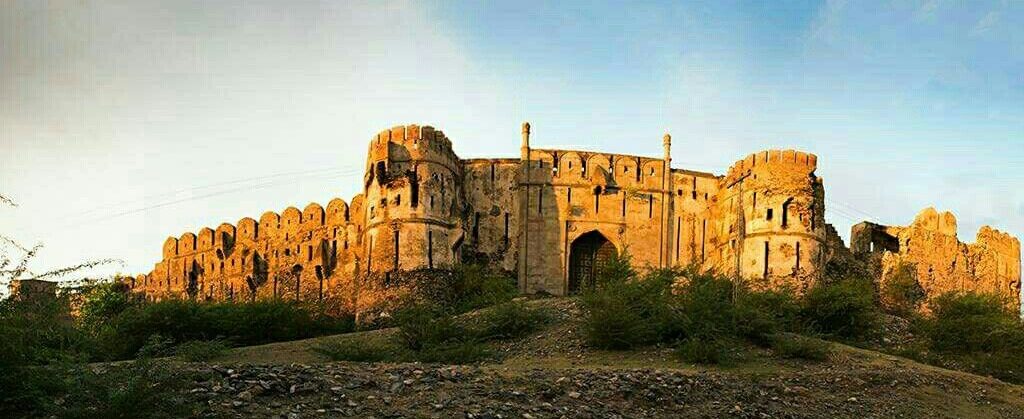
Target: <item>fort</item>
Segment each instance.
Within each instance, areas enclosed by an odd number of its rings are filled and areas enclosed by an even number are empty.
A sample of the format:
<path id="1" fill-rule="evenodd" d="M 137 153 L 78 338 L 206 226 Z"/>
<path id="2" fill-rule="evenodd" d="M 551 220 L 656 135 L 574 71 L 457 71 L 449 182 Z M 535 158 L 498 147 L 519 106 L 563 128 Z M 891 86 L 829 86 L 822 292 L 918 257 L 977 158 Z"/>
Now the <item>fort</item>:
<path id="1" fill-rule="evenodd" d="M 372 305 L 407 272 L 451 268 L 470 259 L 511 273 L 523 293 L 574 294 L 594 284 L 596 272 L 614 255 L 628 251 L 635 265 L 647 268 L 690 266 L 743 278 L 755 287 L 772 288 L 787 286 L 801 292 L 819 281 L 830 256 L 845 248 L 833 227 L 825 223 L 824 181 L 816 175 L 817 156 L 793 150 L 765 150 L 742 158 L 721 175 L 671 167 L 671 137 L 665 134 L 661 158 L 532 147 L 530 124 L 523 123 L 519 159 L 459 159 L 445 133 L 430 126 L 406 125 L 382 131 L 371 139 L 361 193 L 346 202 L 340 199 L 274 212 L 168 238 L 163 245 L 162 258 L 150 273 L 131 278 L 131 287 L 153 299 L 173 297 L 224 300 L 282 297 L 303 300 L 340 296 L 358 309 Z M 928 262 L 918 265 L 928 290 L 976 288 L 1004 294 L 1019 305 L 1020 247 L 1018 240 L 985 227 L 979 235 L 979 244 L 965 247 L 949 234 L 948 217 L 933 219 L 929 212 L 918 228 L 899 229 L 861 223 L 853 230 L 854 253 L 889 252 L 893 258 Z M 981 280 L 966 279 L 982 271 Z M 930 258 L 934 248 L 943 255 Z"/>

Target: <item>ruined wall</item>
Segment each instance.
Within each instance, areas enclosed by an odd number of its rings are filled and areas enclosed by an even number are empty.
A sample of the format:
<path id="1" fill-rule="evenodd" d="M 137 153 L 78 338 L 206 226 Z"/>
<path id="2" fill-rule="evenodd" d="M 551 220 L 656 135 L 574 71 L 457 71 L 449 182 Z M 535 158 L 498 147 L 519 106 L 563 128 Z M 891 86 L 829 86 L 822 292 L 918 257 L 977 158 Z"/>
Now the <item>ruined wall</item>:
<path id="1" fill-rule="evenodd" d="M 720 177 L 707 173 L 677 169 L 673 169 L 672 174 L 675 191 L 673 199 L 674 218 L 670 254 L 674 266 L 703 266 L 709 261 L 718 260 L 712 256 L 716 247 L 719 221 L 713 210 L 718 199 L 720 181 Z"/>
<path id="2" fill-rule="evenodd" d="M 851 250 L 857 254 L 882 254 L 880 259 L 882 276 L 880 286 L 884 286 L 900 264 L 908 263 L 916 266 L 916 277 L 929 299 L 949 291 L 973 291 L 998 294 L 1006 299 L 1009 307 L 1016 311 L 1020 308 L 1021 253 L 1019 240 L 1007 234 L 984 225 L 978 233 L 974 244 L 966 244 L 957 239 L 957 218 L 950 212 L 939 213 L 934 208 L 927 208 L 918 214 L 910 226 L 887 226 L 865 222 L 854 226 L 851 235 Z"/>
<path id="3" fill-rule="evenodd" d="M 467 201 L 467 207 L 465 224 L 467 232 L 463 254 L 475 260 L 494 264 L 503 270 L 513 272 L 517 269 L 519 229 L 518 195 L 520 159 L 475 159 L 463 161 L 463 188 Z"/>
<path id="4" fill-rule="evenodd" d="M 714 263 L 716 271 L 740 275 L 756 287 L 773 288 L 785 285 L 801 291 L 814 283 L 825 260 L 824 190 L 821 180 L 815 174 L 818 159 L 815 155 L 789 150 L 770 150 L 751 155 L 732 166 L 721 184 L 717 210 L 720 220 Z"/>
<path id="5" fill-rule="evenodd" d="M 280 213 L 264 212 L 259 221 L 246 217 L 234 224 L 222 224 L 215 229 L 203 228 L 196 234 L 189 232 L 177 238 L 169 237 L 163 245 L 163 258 L 149 274 L 136 277 L 132 287 L 155 299 L 172 297 L 214 300 L 249 300 L 274 296 L 283 298 L 304 300 L 321 299 L 352 281 L 356 265 L 354 257 L 359 246 L 358 234 L 362 229 L 361 223 L 352 219 L 349 206 L 341 199 L 333 199 L 326 209 L 315 203 L 308 204 L 302 212 L 292 206 Z"/>
<path id="6" fill-rule="evenodd" d="M 638 268 L 652 268 L 693 265 L 723 273 L 737 273 L 770 284 L 789 281 L 805 287 L 816 273 L 824 231 L 821 181 L 814 176 L 816 157 L 791 151 L 758 153 L 736 164 L 726 176 L 671 168 L 671 136 L 662 138 L 663 154 L 660 158 L 585 151 L 530 148 L 528 123 L 523 128 L 519 159 L 459 159 L 444 133 L 429 126 L 395 126 L 371 138 L 361 193 L 348 204 L 336 198 L 324 209 L 316 204 L 238 221 L 167 239 L 163 247 L 163 257 L 151 273 L 136 278 L 134 287 L 154 298 L 189 297 L 216 300 L 271 298 L 319 299 L 336 294 L 358 309 L 391 297 L 398 273 L 428 269 L 447 269 L 465 261 L 478 261 L 517 274 L 522 291 L 564 295 L 577 289 L 578 277 L 569 278 L 583 242 L 606 243 L 617 253 L 629 252 Z M 768 275 L 764 275 L 763 243 L 769 242 Z M 774 220 L 765 219 L 768 209 L 776 211 Z"/>

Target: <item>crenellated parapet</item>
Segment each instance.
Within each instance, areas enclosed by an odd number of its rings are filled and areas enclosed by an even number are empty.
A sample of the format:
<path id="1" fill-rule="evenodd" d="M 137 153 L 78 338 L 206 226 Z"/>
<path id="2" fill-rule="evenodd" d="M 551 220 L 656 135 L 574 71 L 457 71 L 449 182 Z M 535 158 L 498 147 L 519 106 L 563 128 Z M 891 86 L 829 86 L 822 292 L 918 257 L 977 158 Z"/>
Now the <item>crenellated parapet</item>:
<path id="1" fill-rule="evenodd" d="M 767 150 L 749 155 L 745 158 L 738 161 L 729 168 L 725 177 L 725 184 L 730 185 L 755 173 L 761 173 L 794 172 L 798 174 L 811 174 L 817 169 L 817 155 L 793 150 Z"/>
<path id="2" fill-rule="evenodd" d="M 152 272 L 131 279 L 132 286 L 153 298 L 179 297 L 218 300 L 281 298 L 308 300 L 335 296 L 356 313 L 398 298 L 421 270 L 449 269 L 461 263 L 476 262 L 514 274 L 522 291 L 573 294 L 594 283 L 599 267 L 615 254 L 628 250 L 637 266 L 657 268 L 691 266 L 744 279 L 758 288 L 792 287 L 799 293 L 817 282 L 830 257 L 854 258 L 825 220 L 825 193 L 816 155 L 794 150 L 765 150 L 738 160 L 722 175 L 672 167 L 672 136 L 651 139 L 652 150 L 660 146 L 660 157 L 531 147 L 532 126 L 523 123 L 518 158 L 460 160 L 444 132 L 428 125 L 397 125 L 370 137 L 362 189 L 349 201 L 338 199 L 275 211 L 167 238 Z M 1020 242 L 1016 238 L 985 226 L 972 244 L 958 242 L 955 216 L 926 209 L 909 227 L 896 227 L 865 223 L 854 226 L 852 253 L 887 252 L 886 260 L 914 260 L 926 290 L 970 289 L 1016 295 L 1020 288 Z"/>

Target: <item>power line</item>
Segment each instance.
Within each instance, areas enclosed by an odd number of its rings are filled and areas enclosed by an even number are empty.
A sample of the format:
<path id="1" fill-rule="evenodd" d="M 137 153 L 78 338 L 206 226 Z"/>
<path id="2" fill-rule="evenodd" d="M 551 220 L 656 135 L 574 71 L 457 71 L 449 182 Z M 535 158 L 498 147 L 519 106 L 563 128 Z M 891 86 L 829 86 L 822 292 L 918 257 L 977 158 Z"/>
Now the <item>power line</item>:
<path id="1" fill-rule="evenodd" d="M 184 188 L 172 191 L 148 195 L 135 199 L 128 200 L 116 203 L 112 203 L 99 206 L 83 211 L 78 215 L 84 215 L 110 208 L 158 198 L 177 195 L 186 192 L 192 192 L 217 187 L 273 178 L 284 177 L 300 176 L 325 172 L 331 172 L 342 171 L 349 172 L 354 170 L 350 168 L 342 169 L 341 165 L 332 167 L 301 171 L 284 172 L 247 178 L 233 180 L 192 187 Z"/>
<path id="2" fill-rule="evenodd" d="M 186 198 L 163 202 L 156 204 L 132 209 L 87 220 L 68 223 L 66 226 L 81 226 L 93 224 L 111 219 L 187 202 L 209 198 L 244 191 L 262 189 L 278 186 L 283 186 L 293 184 L 300 180 L 311 180 L 319 176 L 323 179 L 315 179 L 322 180 L 342 178 L 355 174 L 355 170 L 351 170 L 346 173 L 310 176 L 305 176 L 298 178 L 272 181 L 254 185 L 246 185 L 241 187 L 223 190 Z"/>

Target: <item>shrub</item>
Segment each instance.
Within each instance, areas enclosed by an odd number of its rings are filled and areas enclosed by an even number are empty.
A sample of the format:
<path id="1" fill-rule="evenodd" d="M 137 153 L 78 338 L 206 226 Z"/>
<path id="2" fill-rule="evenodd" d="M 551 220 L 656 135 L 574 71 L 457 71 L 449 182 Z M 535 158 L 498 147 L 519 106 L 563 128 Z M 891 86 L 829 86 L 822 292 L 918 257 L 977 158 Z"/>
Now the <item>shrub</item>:
<path id="1" fill-rule="evenodd" d="M 776 354 L 785 359 L 800 359 L 816 361 L 822 361 L 827 359 L 831 353 L 831 349 L 827 343 L 807 338 L 789 334 L 775 334 L 770 339 L 772 349 Z"/>
<path id="2" fill-rule="evenodd" d="M 539 309 L 531 309 L 521 302 L 508 302 L 496 306 L 483 315 L 483 325 L 479 333 L 482 339 L 511 339 L 528 335 L 540 329 L 550 318 L 549 314 Z"/>
<path id="3" fill-rule="evenodd" d="M 594 291 L 584 293 L 582 298 L 585 314 L 583 328 L 584 335 L 591 346 L 604 349 L 626 349 L 651 342 L 656 337 L 658 327 L 652 323 L 652 318 L 646 315 L 643 303 L 634 297 L 642 292 L 636 283 L 609 283 Z"/>
<path id="4" fill-rule="evenodd" d="M 455 283 L 448 286 L 452 294 L 448 298 L 449 302 L 448 306 L 460 313 L 509 301 L 518 294 L 518 289 L 514 280 L 508 276 L 490 271 L 484 266 L 475 264 L 459 265 L 455 273 Z"/>
<path id="5" fill-rule="evenodd" d="M 932 349 L 939 351 L 959 353 L 1012 351 L 1024 355 L 1024 327 L 998 296 L 978 293 L 945 293 L 935 298 L 931 303 L 932 314 L 921 322 L 919 326 L 928 337 Z"/>
<path id="6" fill-rule="evenodd" d="M 688 362 L 702 364 L 722 364 L 727 362 L 730 358 L 726 343 L 720 339 L 705 339 L 693 337 L 686 340 L 678 347 L 676 353 L 684 360 Z"/>
<path id="7" fill-rule="evenodd" d="M 395 320 L 399 328 L 398 338 L 403 347 L 415 351 L 419 351 L 453 341 L 469 338 L 469 332 L 455 322 L 452 316 L 435 307 L 426 305 L 412 305 L 396 313 Z"/>
<path id="8" fill-rule="evenodd" d="M 672 319 L 665 319 L 669 323 L 679 328 L 669 333 L 668 338 L 686 338 L 712 342 L 724 337 L 732 337 L 737 330 L 736 325 L 736 315 L 733 304 L 736 291 L 734 283 L 727 279 L 711 275 L 690 275 L 688 283 L 678 289 L 678 293 L 672 301 Z"/>
<path id="9" fill-rule="evenodd" d="M 80 318 L 83 325 L 93 331 L 109 325 L 111 321 L 128 309 L 146 304 L 142 294 L 132 292 L 126 283 L 119 281 L 113 281 L 96 284 L 88 287 L 83 292 L 83 297 L 80 309 Z"/>
<path id="10" fill-rule="evenodd" d="M 470 331 L 458 324 L 450 314 L 438 308 L 426 305 L 413 305 L 397 313 L 395 318 L 398 326 L 398 339 L 404 349 L 410 351 L 404 355 L 421 362 L 462 363 L 475 362 L 490 356 L 486 347 Z"/>
<path id="11" fill-rule="evenodd" d="M 829 336 L 855 341 L 870 338 L 878 332 L 878 312 L 875 304 L 873 287 L 865 280 L 844 280 L 833 284 L 821 284 L 809 290 L 804 297 L 801 315 L 812 331 Z"/>
<path id="12" fill-rule="evenodd" d="M 738 335 L 743 337 L 758 345 L 765 346 L 770 344 L 770 336 L 779 332 L 796 332 L 803 329 L 799 319 L 800 311 L 800 302 L 791 290 L 785 290 L 751 291 L 740 292 L 735 302 L 736 331 Z"/>
<path id="13" fill-rule="evenodd" d="M 106 350 L 115 360 L 134 356 L 151 335 L 160 335 L 175 342 L 204 341 L 220 339 L 240 345 L 252 345 L 278 341 L 292 340 L 327 334 L 341 333 L 354 330 L 352 317 L 332 317 L 319 314 L 297 303 L 280 300 L 275 300 L 239 303 L 207 303 L 184 300 L 167 300 L 128 308 L 104 329 L 101 341 L 105 343 Z"/>
<path id="14" fill-rule="evenodd" d="M 324 356 L 333 361 L 376 362 L 399 359 L 399 357 L 394 348 L 370 339 L 363 340 L 349 339 L 336 339 L 319 344 L 313 347 L 314 351 Z"/>
<path id="15" fill-rule="evenodd" d="M 198 362 L 207 361 L 221 357 L 226 353 L 229 347 L 223 340 L 212 340 L 210 341 L 189 341 L 176 346 L 174 349 L 175 356 L 191 362 Z"/>
<path id="16" fill-rule="evenodd" d="M 86 366 L 76 367 L 67 371 L 59 378 L 64 380 L 64 388 L 68 391 L 60 397 L 60 402 L 49 405 L 46 410 L 53 415 L 66 418 L 168 418 L 185 417 L 194 414 L 195 407 L 182 392 L 187 382 L 180 374 L 172 371 L 168 366 L 144 358 L 125 365 L 112 367 L 107 371 L 96 371 Z"/>
<path id="17" fill-rule="evenodd" d="M 913 315 L 924 301 L 926 296 L 925 292 L 917 280 L 915 267 L 911 264 L 903 263 L 898 266 L 882 287 L 880 291 L 880 298 L 883 305 L 889 312 L 896 315 L 904 316 Z"/>

